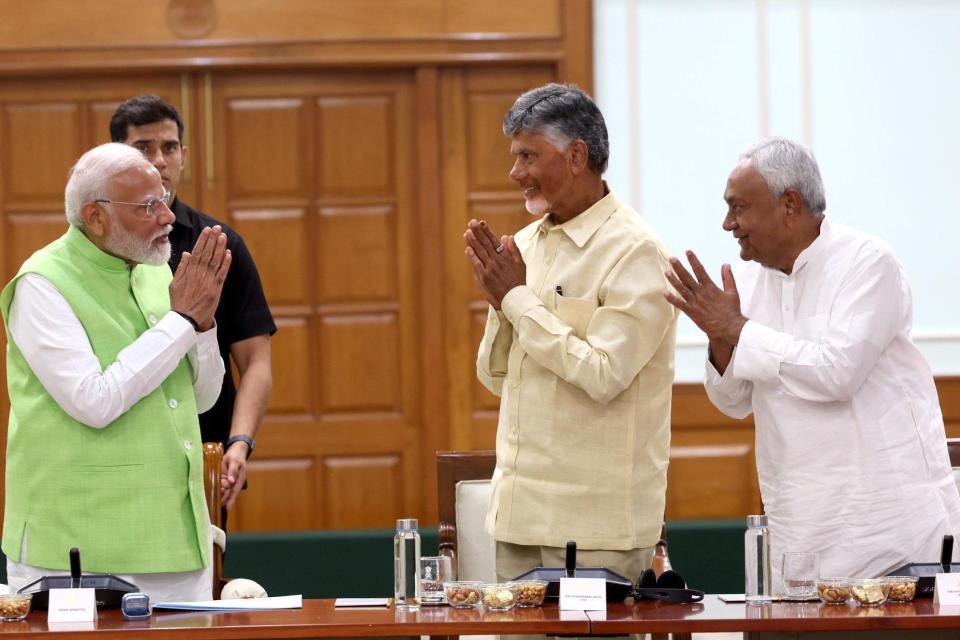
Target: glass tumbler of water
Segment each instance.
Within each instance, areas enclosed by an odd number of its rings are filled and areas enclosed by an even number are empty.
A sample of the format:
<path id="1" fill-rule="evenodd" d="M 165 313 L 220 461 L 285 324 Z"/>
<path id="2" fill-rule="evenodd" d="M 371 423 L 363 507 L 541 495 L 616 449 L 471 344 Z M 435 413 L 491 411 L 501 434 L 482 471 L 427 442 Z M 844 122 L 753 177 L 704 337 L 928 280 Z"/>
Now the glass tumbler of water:
<path id="1" fill-rule="evenodd" d="M 813 552 L 785 552 L 782 558 L 782 571 L 783 593 L 788 598 L 811 598 L 817 596 L 816 581 L 819 575 L 819 561 L 818 554 Z"/>

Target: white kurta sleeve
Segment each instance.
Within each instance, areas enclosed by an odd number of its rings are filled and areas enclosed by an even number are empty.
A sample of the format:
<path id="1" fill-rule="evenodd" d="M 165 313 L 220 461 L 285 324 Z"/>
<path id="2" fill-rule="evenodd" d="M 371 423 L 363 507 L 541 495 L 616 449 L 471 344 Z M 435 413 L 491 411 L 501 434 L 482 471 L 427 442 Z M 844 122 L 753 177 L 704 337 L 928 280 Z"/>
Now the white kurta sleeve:
<path id="1" fill-rule="evenodd" d="M 516 328 L 520 346 L 529 357 L 567 382 L 583 390 L 596 402 L 607 403 L 625 390 L 658 349 L 676 319 L 674 308 L 665 300 L 663 293 L 669 286 L 663 274 L 670 267 L 653 243 L 645 242 L 633 245 L 616 264 L 600 288 L 600 304 L 591 314 L 583 340 L 576 334 L 573 328 L 548 309 L 532 289 L 526 286 L 514 287 L 503 299 L 502 310 Z"/>
<path id="2" fill-rule="evenodd" d="M 901 302 L 904 298 L 899 266 L 892 255 L 876 247 L 864 247 L 847 274 L 836 274 L 844 280 L 828 313 L 820 317 L 808 319 L 818 334 L 818 339 L 801 339 L 749 320 L 741 333 L 735 360 L 728 368 L 738 380 L 757 382 L 776 382 L 787 392 L 801 399 L 821 402 L 848 401 L 860 387 L 884 350 L 895 337 L 903 321 L 905 311 Z"/>
<path id="3" fill-rule="evenodd" d="M 175 313 L 170 313 L 119 353 L 115 362 L 102 369 L 82 325 L 67 301 L 50 281 L 36 274 L 25 274 L 17 283 L 9 314 L 9 326 L 11 338 L 40 382 L 64 411 L 80 422 L 95 428 L 105 427 L 158 387 L 173 371 L 197 340 L 196 334 L 189 322 Z M 223 365 L 217 352 L 222 378 Z"/>
<path id="4" fill-rule="evenodd" d="M 707 356 L 704 387 L 708 397 L 714 406 L 724 414 L 737 419 L 743 419 L 753 412 L 752 401 L 753 384 L 749 381 L 738 379 L 733 375 L 733 364 L 737 356 L 737 350 L 734 349 L 732 357 L 722 376 L 718 371 Z"/>
<path id="5" fill-rule="evenodd" d="M 225 371 L 225 364 L 220 354 L 216 326 L 209 330 L 197 334 L 196 344 L 188 351 L 187 355 L 193 376 L 192 381 L 198 412 L 203 413 L 213 407 L 219 397 L 222 387 Z M 175 312 L 167 315 L 179 316 Z"/>

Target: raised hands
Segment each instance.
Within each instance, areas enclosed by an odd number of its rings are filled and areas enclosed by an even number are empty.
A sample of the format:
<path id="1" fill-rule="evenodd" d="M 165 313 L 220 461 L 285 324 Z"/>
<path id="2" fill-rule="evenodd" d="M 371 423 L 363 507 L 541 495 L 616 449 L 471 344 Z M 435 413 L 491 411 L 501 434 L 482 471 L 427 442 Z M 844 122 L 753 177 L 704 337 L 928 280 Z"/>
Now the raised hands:
<path id="1" fill-rule="evenodd" d="M 712 280 L 706 270 L 692 251 L 687 251 L 686 255 L 696 277 L 692 276 L 676 257 L 669 259 L 674 271 L 664 274 L 680 296 L 668 291 L 664 295 L 668 301 L 687 315 L 702 330 L 707 334 L 712 346 L 723 343 L 731 348 L 738 343 L 741 330 L 748 320 L 741 314 L 740 299 L 730 264 L 722 265 L 721 272 L 723 289 L 719 288 Z"/>
<path id="2" fill-rule="evenodd" d="M 526 284 L 526 266 L 512 236 L 503 236 L 498 240 L 484 220 L 471 219 L 463 236 L 467 245 L 465 252 L 473 268 L 476 281 L 490 303 L 496 309 L 500 309 L 503 297 L 514 287 Z"/>
<path id="3" fill-rule="evenodd" d="M 214 323 L 214 313 L 218 305 L 222 289 L 231 261 L 231 253 L 226 247 L 226 236 L 219 225 L 203 229 L 192 252 L 184 252 L 169 289 L 172 310 L 187 315 L 195 320 L 200 331 L 210 330 Z"/>

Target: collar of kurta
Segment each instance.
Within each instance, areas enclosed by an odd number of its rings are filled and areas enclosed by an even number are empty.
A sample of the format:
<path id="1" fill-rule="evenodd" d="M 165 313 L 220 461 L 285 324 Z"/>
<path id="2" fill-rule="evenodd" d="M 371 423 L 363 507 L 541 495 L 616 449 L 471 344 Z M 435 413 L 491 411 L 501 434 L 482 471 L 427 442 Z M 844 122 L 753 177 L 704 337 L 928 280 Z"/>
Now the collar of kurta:
<path id="1" fill-rule="evenodd" d="M 596 202 L 586 210 L 564 223 L 559 225 L 553 224 L 550 218 L 550 214 L 545 215 L 540 224 L 539 230 L 543 233 L 556 229 L 562 230 L 578 248 L 582 248 L 592 236 L 615 211 L 619 206 L 620 202 L 604 181 L 604 188 L 606 195 Z"/>
<path id="2" fill-rule="evenodd" d="M 125 272 L 130 272 L 130 265 L 124 260 L 106 253 L 98 247 L 76 226 L 70 225 L 67 232 L 67 244 L 83 257 L 98 267 L 108 271 Z"/>
<path id="3" fill-rule="evenodd" d="M 803 271 L 808 264 L 824 250 L 829 241 L 829 237 L 831 234 L 831 228 L 825 216 L 821 222 L 819 234 L 810 245 L 800 252 L 794 263 L 793 267 L 790 274 L 786 274 L 778 269 L 769 269 L 782 279 L 788 279 L 796 276 Z"/>

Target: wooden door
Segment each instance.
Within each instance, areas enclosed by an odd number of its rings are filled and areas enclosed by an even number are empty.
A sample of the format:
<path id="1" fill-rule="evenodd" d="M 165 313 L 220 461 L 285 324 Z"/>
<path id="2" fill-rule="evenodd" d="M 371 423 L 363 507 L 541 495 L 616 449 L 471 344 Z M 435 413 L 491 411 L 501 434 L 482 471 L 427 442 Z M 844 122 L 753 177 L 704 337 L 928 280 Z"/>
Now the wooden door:
<path id="1" fill-rule="evenodd" d="M 226 221 L 243 235 L 256 261 L 279 329 L 272 342 L 274 387 L 267 418 L 258 436 L 257 454 L 248 467 L 249 486 L 232 516 L 232 530 L 392 527 L 396 518 L 417 515 L 420 507 L 417 446 L 421 412 L 418 373 L 416 279 L 417 221 L 412 199 L 414 176 L 412 73 L 347 72 L 343 73 L 267 73 L 214 75 L 210 80 L 212 116 L 207 149 L 214 154 L 202 190 L 205 211 Z"/>

